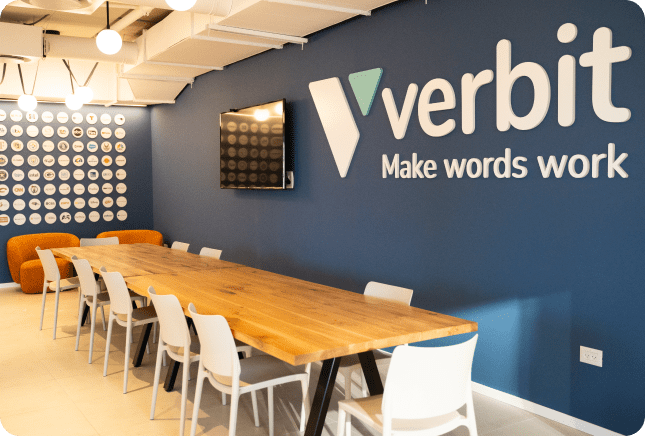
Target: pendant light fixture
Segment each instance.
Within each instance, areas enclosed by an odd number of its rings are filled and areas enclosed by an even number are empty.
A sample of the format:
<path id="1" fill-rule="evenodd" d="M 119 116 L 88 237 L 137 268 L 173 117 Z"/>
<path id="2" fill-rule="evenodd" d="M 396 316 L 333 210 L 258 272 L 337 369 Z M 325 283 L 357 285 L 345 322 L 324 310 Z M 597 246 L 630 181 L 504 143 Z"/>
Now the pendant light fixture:
<path id="1" fill-rule="evenodd" d="M 107 25 L 107 29 L 102 30 L 97 36 L 96 41 L 97 46 L 101 52 L 108 55 L 112 55 L 118 53 L 122 46 L 122 41 L 121 37 L 118 32 L 110 29 L 109 8 L 109 2 L 106 2 Z"/>
<path id="2" fill-rule="evenodd" d="M 69 109 L 74 111 L 78 110 L 83 106 L 83 102 L 78 94 L 75 93 L 74 88 L 74 81 L 75 79 L 71 70 L 69 63 L 63 58 L 63 62 L 69 71 L 72 93 L 67 95 L 65 99 L 65 104 Z"/>
<path id="3" fill-rule="evenodd" d="M 173 9 L 177 11 L 185 11 L 191 8 L 195 5 L 196 1 L 197 0 L 166 0 L 166 3 Z"/>
<path id="4" fill-rule="evenodd" d="M 26 112 L 33 111 L 37 106 L 37 101 L 33 94 L 35 87 L 36 80 L 38 72 L 38 68 L 34 80 L 34 84 L 31 94 L 27 94 L 25 90 L 24 81 L 21 66 L 22 65 L 18 64 L 18 68 L 23 94 L 18 99 L 18 105 L 20 109 Z"/>

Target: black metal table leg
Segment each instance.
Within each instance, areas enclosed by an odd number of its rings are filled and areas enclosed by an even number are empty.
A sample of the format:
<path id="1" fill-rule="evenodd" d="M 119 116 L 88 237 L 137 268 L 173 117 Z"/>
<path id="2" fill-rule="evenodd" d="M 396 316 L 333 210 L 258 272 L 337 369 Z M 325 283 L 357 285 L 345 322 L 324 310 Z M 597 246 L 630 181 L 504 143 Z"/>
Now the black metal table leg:
<path id="1" fill-rule="evenodd" d="M 323 363 L 312 406 L 306 427 L 305 436 L 321 436 L 324 426 L 325 420 L 327 413 L 341 359 L 341 357 L 325 360 Z"/>
<path id="2" fill-rule="evenodd" d="M 168 369 L 164 385 L 164 389 L 168 392 L 172 391 L 176 380 L 181 363 L 174 360 L 168 356 L 167 359 L 169 360 L 168 365 Z"/>
<path id="3" fill-rule="evenodd" d="M 89 314 L 90 308 L 86 303 L 84 309 L 81 322 L 81 326 L 85 325 L 85 323 Z"/>
<path id="4" fill-rule="evenodd" d="M 139 339 L 139 343 L 133 359 L 133 366 L 138 368 L 141 364 L 152 328 L 152 323 L 147 323 L 144 327 Z M 125 339 L 129 341 L 129 338 Z"/>
<path id="5" fill-rule="evenodd" d="M 359 353 L 358 355 L 367 384 L 371 396 L 372 395 L 379 395 L 383 394 L 384 390 L 376 362 L 372 351 L 366 351 L 368 352 Z"/>

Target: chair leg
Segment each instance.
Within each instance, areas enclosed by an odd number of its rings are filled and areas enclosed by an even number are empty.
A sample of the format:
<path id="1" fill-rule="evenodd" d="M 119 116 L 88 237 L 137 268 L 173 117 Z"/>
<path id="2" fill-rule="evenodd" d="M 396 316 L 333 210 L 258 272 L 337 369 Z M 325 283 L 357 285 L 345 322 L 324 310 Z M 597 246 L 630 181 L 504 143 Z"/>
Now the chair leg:
<path id="1" fill-rule="evenodd" d="M 43 291 L 42 306 L 41 311 L 40 328 L 38 329 L 42 330 L 44 315 L 45 307 L 45 303 L 48 286 L 48 284 L 45 280 L 43 287 Z"/>
<path id="2" fill-rule="evenodd" d="M 126 394 L 127 392 L 127 387 L 129 371 L 129 363 L 130 355 L 131 341 L 126 340 L 126 346 L 124 364 L 124 376 L 123 393 Z M 132 338 L 132 324 L 131 319 L 127 326 L 127 337 Z M 130 318 L 130 316 L 127 317 Z"/>
<path id="3" fill-rule="evenodd" d="M 337 432 L 336 436 L 344 436 L 345 430 L 345 426 L 344 424 L 346 420 L 347 415 L 345 410 L 339 408 L 338 423 Z M 348 436 L 351 436 L 351 434 L 348 434 Z"/>
<path id="4" fill-rule="evenodd" d="M 300 432 L 304 433 L 308 415 L 309 409 L 308 381 L 304 381 L 301 383 L 302 387 L 302 400 L 301 415 Z"/>
<path id="5" fill-rule="evenodd" d="M 110 316 L 108 324 L 108 329 L 106 343 L 106 348 L 104 362 L 104 372 L 103 377 L 107 376 L 107 372 L 109 357 L 110 346 L 114 320 L 112 314 L 112 312 L 110 312 Z"/>
<path id="6" fill-rule="evenodd" d="M 156 343 L 156 338 L 157 324 L 159 323 L 155 322 L 153 325 L 153 335 L 152 342 L 153 344 Z"/>
<path id="7" fill-rule="evenodd" d="M 60 284 L 61 283 L 57 282 L 55 297 L 55 305 L 54 324 L 53 337 L 54 341 L 56 338 L 57 322 L 59 303 L 60 288 Z"/>
<path id="8" fill-rule="evenodd" d="M 181 405 L 180 422 L 180 436 L 184 436 L 184 431 L 186 414 L 187 394 L 188 386 L 188 382 L 190 363 L 190 359 L 188 356 L 188 360 L 184 359 L 183 366 L 182 389 Z"/>
<path id="9" fill-rule="evenodd" d="M 104 307 L 102 306 L 99 308 L 101 309 L 102 321 L 103 326 L 103 330 L 106 331 L 106 323 L 104 311 Z"/>
<path id="10" fill-rule="evenodd" d="M 91 316 L 90 348 L 89 349 L 88 364 L 92 364 L 93 350 L 95 331 L 96 316 L 97 308 L 97 297 L 95 296 L 93 300 Z"/>
<path id="11" fill-rule="evenodd" d="M 267 388 L 268 392 L 268 400 L 267 398 L 268 406 L 269 429 L 269 436 L 274 436 L 274 405 L 273 390 L 273 386 L 270 386 Z"/>
<path id="12" fill-rule="evenodd" d="M 160 378 L 161 365 L 164 348 L 160 342 L 158 347 L 157 358 L 155 368 L 155 373 L 153 383 L 153 393 L 152 402 L 151 406 L 150 419 L 153 420 L 156 406 L 156 403 Z"/>
<path id="13" fill-rule="evenodd" d="M 227 404 L 227 398 L 225 393 L 223 391 L 222 394 L 222 404 L 225 405 Z"/>
<path id="14" fill-rule="evenodd" d="M 191 436 L 195 436 L 200 405 L 204 381 L 206 376 L 205 372 L 202 368 L 202 366 L 200 363 L 200 367 L 196 385 L 195 400 L 194 399 L 193 413 L 191 427 Z"/>
<path id="15" fill-rule="evenodd" d="M 345 399 L 350 401 L 351 397 L 352 372 L 353 371 L 346 369 L 343 373 L 345 380 Z M 346 429 L 347 435 L 351 435 L 351 415 L 347 414 L 346 420 Z"/>
<path id="16" fill-rule="evenodd" d="M 79 309 L 78 316 L 77 329 L 76 336 L 75 351 L 78 351 L 79 347 L 80 336 L 80 332 L 82 320 L 82 316 L 85 302 L 83 298 L 79 299 Z"/>
<path id="17" fill-rule="evenodd" d="M 231 398 L 231 407 L 229 425 L 229 436 L 235 436 L 236 432 L 237 417 L 239 401 L 239 387 L 236 389 L 234 386 L 233 391 Z M 272 436 L 272 434 L 269 435 Z"/>
<path id="18" fill-rule="evenodd" d="M 370 396 L 367 387 L 367 381 L 366 383 L 365 377 L 361 369 L 360 373 L 361 377 L 361 385 L 363 397 L 367 397 Z"/>
<path id="19" fill-rule="evenodd" d="M 470 436 L 478 436 L 478 432 L 476 422 L 474 408 L 473 406 L 472 393 L 471 393 L 467 401 L 467 406 L 466 410 L 467 414 L 467 420 L 466 427 L 468 428 Z"/>
<path id="20" fill-rule="evenodd" d="M 258 409 L 257 402 L 257 392 L 255 391 L 251 391 L 252 405 L 253 406 L 254 420 L 255 426 L 258 427 L 260 426 Z"/>

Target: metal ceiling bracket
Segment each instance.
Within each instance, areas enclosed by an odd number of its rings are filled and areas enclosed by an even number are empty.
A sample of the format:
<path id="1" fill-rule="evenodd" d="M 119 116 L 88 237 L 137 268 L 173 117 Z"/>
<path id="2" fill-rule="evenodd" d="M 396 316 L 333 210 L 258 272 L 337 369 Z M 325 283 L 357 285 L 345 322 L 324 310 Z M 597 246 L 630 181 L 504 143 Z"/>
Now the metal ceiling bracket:
<path id="1" fill-rule="evenodd" d="M 235 39 L 214 37 L 204 36 L 199 35 L 195 35 L 191 38 L 195 40 L 200 40 L 214 42 L 218 42 L 232 44 L 251 46 L 258 47 L 277 49 L 282 49 L 283 47 L 282 45 L 278 45 L 272 44 L 262 43 L 247 41 Z"/>
<path id="2" fill-rule="evenodd" d="M 190 84 L 194 83 L 194 78 L 180 77 L 167 76 L 145 75 L 130 74 L 124 73 L 126 74 L 121 74 L 117 77 L 124 79 L 141 80 L 154 81 L 177 82 L 185 83 Z"/>
<path id="3" fill-rule="evenodd" d="M 371 11 L 360 10 L 325 4 L 310 2 L 311 1 L 295 0 L 265 0 L 268 2 L 285 4 L 304 7 L 345 13 L 358 15 L 371 16 Z"/>
<path id="4" fill-rule="evenodd" d="M 292 43 L 303 44 L 308 42 L 308 39 L 294 36 L 261 31 L 250 29 L 240 28 L 214 24 L 209 24 L 207 28 L 211 30 L 244 35 L 253 36 L 260 38 L 269 39 L 288 42 Z"/>

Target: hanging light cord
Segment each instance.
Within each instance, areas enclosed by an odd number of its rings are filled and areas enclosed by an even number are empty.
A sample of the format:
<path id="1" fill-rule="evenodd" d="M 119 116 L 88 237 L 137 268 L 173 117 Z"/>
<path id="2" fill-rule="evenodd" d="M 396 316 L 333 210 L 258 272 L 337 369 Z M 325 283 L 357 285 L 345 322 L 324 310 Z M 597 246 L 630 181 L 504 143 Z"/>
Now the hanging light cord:
<path id="1" fill-rule="evenodd" d="M 0 79 L 0 86 L 4 81 L 6 72 L 7 64 L 5 63 L 3 68 L 2 79 Z"/>
<path id="2" fill-rule="evenodd" d="M 27 94 L 25 89 L 23 76 L 21 66 L 21 64 L 17 64 L 18 68 L 23 94 Z M 31 93 L 31 94 L 28 95 L 32 95 L 34 94 L 36 81 L 38 74 L 39 69 L 40 61 L 38 61 L 36 72 L 34 79 L 34 82 Z M 4 79 L 4 70 L 3 72 L 3 81 Z M 5 67 L 6 69 L 6 65 L 5 63 Z M 0 84 L 2 83 L 1 81 Z"/>
<path id="3" fill-rule="evenodd" d="M 70 81 L 72 90 L 72 94 L 74 94 L 74 81 L 76 81 L 76 78 L 75 78 L 73 73 L 67 60 L 63 59 L 63 62 L 70 74 Z"/>
<path id="4" fill-rule="evenodd" d="M 110 30 L 110 23 L 109 6 L 109 1 L 106 1 L 106 5 L 107 23 L 107 29 Z"/>
<path id="5" fill-rule="evenodd" d="M 80 86 L 80 84 L 74 75 L 72 71 L 68 60 L 63 59 L 63 61 L 70 74 L 70 76 L 77 85 Z M 88 77 L 83 86 L 84 87 L 88 86 L 89 83 L 95 71 L 98 66 L 99 62 L 96 62 Z M 73 82 L 72 84 L 72 91 L 73 89 Z"/>

